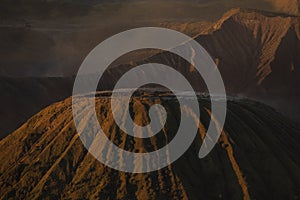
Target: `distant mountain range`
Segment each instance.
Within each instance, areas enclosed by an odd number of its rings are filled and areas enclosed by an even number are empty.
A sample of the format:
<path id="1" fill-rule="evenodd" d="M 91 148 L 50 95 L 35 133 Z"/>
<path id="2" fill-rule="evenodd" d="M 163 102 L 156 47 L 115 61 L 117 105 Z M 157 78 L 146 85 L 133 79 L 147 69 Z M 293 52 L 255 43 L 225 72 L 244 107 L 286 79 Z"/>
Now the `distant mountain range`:
<path id="1" fill-rule="evenodd" d="M 233 95 L 238 95 L 257 99 L 271 105 L 284 114 L 295 120 L 300 121 L 299 109 L 300 91 L 299 86 L 300 74 L 299 70 L 300 64 L 300 40 L 299 18 L 285 14 L 279 14 L 246 9 L 234 9 L 229 11 L 216 23 L 205 28 L 196 28 L 202 23 L 186 23 L 181 26 L 177 23 L 163 23 L 167 27 L 185 31 L 200 32 L 195 36 L 195 40 L 205 47 L 217 64 L 224 80 L 227 93 Z M 1 123 L 0 132 L 2 136 L 15 129 L 42 108 L 49 104 L 65 98 L 71 95 L 74 77 L 66 78 L 12 78 L 0 78 L 0 92 L 4 94 L 0 118 L 7 123 Z M 192 66 L 177 56 L 166 52 L 157 53 L 152 51 L 150 55 L 146 53 L 135 53 L 129 57 L 136 61 L 125 64 L 112 66 L 105 74 L 105 78 L 101 80 L 99 89 L 110 90 L 125 71 L 139 64 L 150 62 L 157 62 L 172 66 L 187 77 L 196 90 L 205 91 L 206 87 L 198 73 L 194 71 Z M 162 74 L 165 72 L 156 72 Z"/>
<path id="2" fill-rule="evenodd" d="M 11 1 L 5 0 L 1 2 L 0 13 L 0 36 L 1 40 L 0 53 L 0 76 L 71 76 L 75 74 L 80 64 L 84 58 L 92 48 L 108 37 L 131 28 L 149 26 L 161 26 L 173 28 L 180 26 L 182 31 L 192 36 L 199 34 L 198 29 L 207 29 L 212 24 L 219 20 L 225 12 L 232 8 L 239 7 L 293 15 L 299 15 L 299 3 L 295 0 L 189 0 L 185 1 L 177 0 L 142 0 L 114 1 L 53 1 L 33 0 L 25 1 L 21 0 Z M 190 25 L 184 31 L 184 24 L 193 24 L 194 28 Z"/>

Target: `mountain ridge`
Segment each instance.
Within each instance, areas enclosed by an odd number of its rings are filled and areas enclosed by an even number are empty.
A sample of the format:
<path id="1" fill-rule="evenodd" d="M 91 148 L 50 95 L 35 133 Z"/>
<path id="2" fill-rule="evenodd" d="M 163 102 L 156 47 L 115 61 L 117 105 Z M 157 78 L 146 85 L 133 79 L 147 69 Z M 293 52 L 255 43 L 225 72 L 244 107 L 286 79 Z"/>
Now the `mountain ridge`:
<path id="1" fill-rule="evenodd" d="M 297 86 L 300 75 L 299 68 L 300 59 L 298 55 L 300 54 L 300 47 L 299 40 L 300 36 L 299 25 L 299 17 L 293 17 L 289 15 L 279 16 L 275 13 L 270 13 L 255 11 L 247 9 L 233 9 L 226 14 L 223 18 L 218 21 L 218 26 L 193 37 L 207 50 L 218 66 L 223 78 L 225 85 L 228 94 L 238 95 L 256 99 L 272 106 L 289 117 L 299 122 L 300 117 L 296 110 L 300 109 L 298 102 L 300 98 L 300 90 Z M 18 127 L 23 122 L 44 107 L 49 104 L 67 97 L 71 95 L 74 77 L 69 77 L 63 84 L 57 83 L 55 87 L 63 89 L 62 85 L 66 85 L 67 87 L 61 96 L 53 97 L 53 95 L 48 96 L 50 99 L 46 101 L 42 100 L 42 103 L 36 103 L 37 109 L 30 112 L 22 110 L 25 108 L 33 105 L 29 102 L 21 101 L 22 96 L 26 96 L 26 94 L 22 94 L 22 90 L 35 94 L 38 102 L 40 97 L 44 98 L 40 89 L 35 89 L 33 81 L 19 85 L 20 81 L 9 78 L 9 81 L 2 78 L 3 92 L 10 91 L 16 91 L 4 87 L 8 83 L 19 92 L 10 95 L 7 101 L 7 104 L 3 104 L 3 120 L 11 119 L 8 121 L 13 123 L 13 119 L 23 116 L 15 125 L 13 124 L 4 130 L 4 135 Z M 98 90 L 111 90 L 115 83 L 124 72 L 139 64 L 143 64 L 147 62 L 156 62 L 172 66 L 187 77 L 196 90 L 201 91 L 205 90 L 205 86 L 199 74 L 195 73 L 192 67 L 181 59 L 173 55 L 166 53 L 155 53 L 155 51 L 142 53 L 137 52 L 134 56 L 136 61 L 126 64 L 121 65 L 117 64 L 113 66 L 104 74 L 107 78 L 102 79 Z M 204 30 L 194 27 L 200 25 L 196 23 L 190 28 L 188 23 L 183 26 L 175 24 L 164 24 L 167 26 L 176 30 L 182 30 L 195 32 Z M 49 88 L 50 82 L 42 86 L 50 93 Z M 18 111 L 12 102 L 19 102 Z M 14 117 L 12 112 L 21 113 L 20 116 Z M 274 17 L 268 17 L 268 15 L 274 15 Z M 22 85 L 26 86 L 25 90 Z"/>

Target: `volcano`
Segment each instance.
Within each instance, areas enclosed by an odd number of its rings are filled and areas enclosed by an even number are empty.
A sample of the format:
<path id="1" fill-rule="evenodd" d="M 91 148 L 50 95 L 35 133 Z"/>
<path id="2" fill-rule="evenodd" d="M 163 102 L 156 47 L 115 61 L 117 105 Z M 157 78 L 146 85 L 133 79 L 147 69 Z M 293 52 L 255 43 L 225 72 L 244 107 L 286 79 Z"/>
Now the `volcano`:
<path id="1" fill-rule="evenodd" d="M 198 94 L 199 107 L 201 111 L 200 122 L 198 132 L 192 145 L 176 162 L 160 170 L 147 173 L 134 174 L 117 171 L 104 165 L 97 160 L 85 149 L 75 129 L 72 114 L 71 98 L 51 105 L 39 112 L 14 132 L 0 141 L 0 189 L 1 199 L 148 199 L 295 199 L 300 198 L 300 163 L 299 154 L 300 130 L 297 126 L 270 107 L 254 101 L 243 99 L 229 98 L 227 116 L 224 129 L 218 142 L 211 153 L 203 159 L 198 159 L 198 152 L 210 120 L 212 119 L 212 123 L 218 123 L 211 117 L 210 108 L 210 100 Z M 142 92 L 132 97 L 130 104 L 131 116 L 135 123 L 141 125 L 149 123 L 147 112 L 150 106 L 156 103 L 163 105 L 168 112 L 168 117 L 164 128 L 160 133 L 149 139 L 134 138 L 121 131 L 115 123 L 110 108 L 110 92 L 100 92 L 95 98 L 98 121 L 107 137 L 119 147 L 132 152 L 146 152 L 163 147 L 173 138 L 179 123 L 178 119 L 180 115 L 177 99 L 167 92 Z M 102 150 L 102 155 L 107 157 L 111 156 L 109 150 Z M 81 125 L 88 126 L 89 116 L 88 114 Z M 193 111 L 186 110 L 191 116 Z M 118 163 L 122 165 L 122 158 Z"/>

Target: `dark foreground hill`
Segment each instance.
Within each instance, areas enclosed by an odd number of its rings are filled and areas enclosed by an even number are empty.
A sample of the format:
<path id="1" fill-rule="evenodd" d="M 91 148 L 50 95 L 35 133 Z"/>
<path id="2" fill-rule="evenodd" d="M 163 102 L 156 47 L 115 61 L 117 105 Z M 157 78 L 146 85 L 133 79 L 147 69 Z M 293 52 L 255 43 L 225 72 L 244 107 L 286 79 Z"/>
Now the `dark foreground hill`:
<path id="1" fill-rule="evenodd" d="M 68 97 L 72 94 L 73 78 L 50 78 L 52 77 L 44 78 L 18 78 L 0 77 L 0 92 L 2 93 L 1 97 L 0 114 L 0 139 L 1 139 L 18 128 L 32 116 L 47 106 L 53 103 L 64 99 Z"/>
<path id="2" fill-rule="evenodd" d="M 0 141 L 0 199 L 131 199 L 250 199 L 300 199 L 300 162 L 299 155 L 300 129 L 296 127 L 288 120 L 268 106 L 250 100 L 229 100 L 228 105 L 228 114 L 223 132 L 213 151 L 203 159 L 199 159 L 197 155 L 210 118 L 210 107 L 208 99 L 199 98 L 201 113 L 201 118 L 198 133 L 193 144 L 181 158 L 171 165 L 156 172 L 140 174 L 132 174 L 117 171 L 105 166 L 95 159 L 83 146 L 74 126 L 71 107 L 71 98 L 51 105 L 38 113 L 12 134 Z M 139 125 L 149 123 L 146 111 L 154 102 L 164 105 L 168 112 L 167 124 L 161 133 L 147 141 L 131 137 L 121 132 L 114 122 L 110 109 L 109 99 L 106 93 L 102 93 L 96 99 L 96 110 L 101 110 L 98 114 L 98 119 L 107 136 L 116 144 L 125 147 L 128 151 L 139 152 L 146 151 L 146 143 L 154 148 L 161 148 L 172 138 L 178 124 L 178 107 L 176 98 L 164 99 L 165 93 L 152 94 L 150 99 L 148 93 L 140 94 L 132 99 L 131 107 L 133 111 L 132 117 Z M 109 151 L 102 151 L 104 156 L 110 156 Z M 83 125 L 88 126 L 88 115 Z M 187 113 L 194 114 L 186 108 Z"/>

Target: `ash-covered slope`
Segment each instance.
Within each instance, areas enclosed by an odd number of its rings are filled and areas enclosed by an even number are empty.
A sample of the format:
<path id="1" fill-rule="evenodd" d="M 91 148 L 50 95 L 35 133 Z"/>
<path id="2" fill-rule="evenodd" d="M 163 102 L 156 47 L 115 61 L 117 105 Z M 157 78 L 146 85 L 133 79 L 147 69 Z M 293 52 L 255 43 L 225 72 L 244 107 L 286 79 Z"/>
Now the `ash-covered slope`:
<path id="1" fill-rule="evenodd" d="M 248 90 L 255 90 L 255 86 L 267 89 L 281 85 L 296 74 L 299 79 L 299 70 L 300 60 L 299 56 L 300 48 L 300 18 L 286 15 L 281 15 L 259 11 L 239 9 L 233 9 L 226 13 L 220 21 L 215 24 L 213 28 L 209 34 L 196 37 L 196 40 L 206 48 L 216 60 L 225 80 L 229 84 L 233 91 L 240 92 L 245 92 Z M 271 84 L 267 84 L 268 80 L 273 80 Z M 240 87 L 236 86 L 238 82 Z M 233 80 L 232 76 L 236 77 Z"/>
<path id="2" fill-rule="evenodd" d="M 195 38 L 210 54 L 217 64 L 223 78 L 227 92 L 231 94 L 238 94 L 253 98 L 258 99 L 273 106 L 290 117 L 299 121 L 300 117 L 296 110 L 299 110 L 300 88 L 296 86 L 299 84 L 300 76 L 300 17 L 293 16 L 247 9 L 232 9 L 225 14 L 214 26 L 205 32 L 200 33 Z M 168 52 L 162 52 L 148 58 L 134 65 L 152 62 L 161 63 L 175 68 L 187 77 L 196 90 L 201 91 L 205 90 L 206 86 L 191 65 L 181 58 Z M 108 72 L 109 80 L 117 80 L 127 70 L 133 65 L 125 65 Z M 193 25 L 187 24 L 182 29 L 194 29 Z M 104 85 L 106 89 L 111 89 L 113 85 Z M 168 73 L 157 71 L 156 73 L 169 75 Z M 175 29 L 179 30 L 182 28 L 175 25 Z"/>
<path id="3" fill-rule="evenodd" d="M 271 91 L 273 92 L 273 88 L 284 87 L 290 90 L 295 88 L 289 88 L 289 83 L 299 80 L 300 74 L 299 70 L 300 60 L 299 54 L 300 52 L 300 18 L 283 14 L 279 14 L 247 9 L 232 9 L 225 14 L 206 34 L 202 32 L 195 38 L 211 55 L 217 64 L 224 80 L 227 91 L 231 93 L 258 94 Z M 179 58 L 167 52 L 163 52 L 151 57 L 147 61 L 151 61 L 162 62 L 169 65 L 174 66 L 180 71 L 185 71 L 189 65 Z M 188 73 L 193 72 L 192 68 Z"/>
<path id="4" fill-rule="evenodd" d="M 20 128 L 0 142 L 0 193 L 1 199 L 144 199 L 273 199 L 296 199 L 300 197 L 300 162 L 299 155 L 300 129 L 295 127 L 291 122 L 267 106 L 251 101 L 246 100 L 228 101 L 228 114 L 224 130 L 214 150 L 205 158 L 200 160 L 197 155 L 210 118 L 209 103 L 208 99 L 199 99 L 201 110 L 201 122 L 198 133 L 192 146 L 182 157 L 170 166 L 156 172 L 141 174 L 132 174 L 116 171 L 105 166 L 93 158 L 82 145 L 73 123 L 70 98 L 54 104 L 35 115 Z M 154 102 L 164 105 L 168 112 L 168 117 L 166 125 L 162 132 L 148 140 L 134 138 L 120 131 L 114 122 L 110 109 L 108 94 L 102 93 L 96 99 L 96 105 L 99 121 L 107 136 L 116 144 L 129 151 L 138 152 L 149 151 L 163 146 L 175 136 L 179 115 L 177 99 L 173 98 L 164 99 L 167 93 L 141 93 L 133 98 L 131 105 L 135 122 L 139 124 L 148 124 L 147 110 Z M 102 151 L 104 156 L 110 156 L 109 151 Z M 83 125 L 88 126 L 88 115 Z"/>
<path id="5" fill-rule="evenodd" d="M 298 15 L 300 14 L 299 12 L 300 10 L 300 4 L 299 0 L 266 0 L 271 4 L 275 10 L 291 14 Z"/>
<path id="6" fill-rule="evenodd" d="M 243 10 L 237 9 L 229 12 L 216 24 L 213 31 L 209 34 L 205 36 L 200 36 L 196 38 L 210 53 L 214 57 L 224 79 L 227 91 L 234 93 L 239 93 L 250 97 L 259 99 L 272 105 L 289 116 L 299 120 L 300 117 L 295 110 L 299 110 L 300 89 L 295 85 L 299 85 L 300 75 L 300 18 L 284 15 L 280 15 L 250 10 Z"/>

